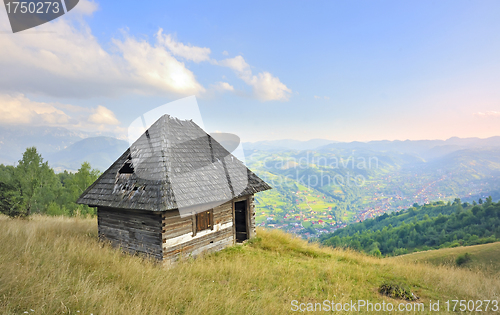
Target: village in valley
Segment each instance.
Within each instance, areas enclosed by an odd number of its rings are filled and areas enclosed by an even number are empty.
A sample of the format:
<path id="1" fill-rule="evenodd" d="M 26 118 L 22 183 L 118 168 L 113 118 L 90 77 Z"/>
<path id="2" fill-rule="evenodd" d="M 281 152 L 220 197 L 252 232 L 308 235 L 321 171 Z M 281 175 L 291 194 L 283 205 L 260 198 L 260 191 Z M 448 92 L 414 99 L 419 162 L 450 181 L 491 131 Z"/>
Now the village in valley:
<path id="1" fill-rule="evenodd" d="M 371 173 L 363 185 L 355 186 L 337 185 L 309 187 L 302 182 L 296 181 L 289 177 L 283 178 L 284 173 L 280 173 L 281 170 L 263 168 L 264 163 L 257 161 L 250 161 L 250 165 L 255 169 L 257 174 L 268 181 L 274 189 L 257 195 L 255 199 L 256 205 L 256 226 L 280 229 L 300 236 L 304 238 L 314 238 L 326 233 L 330 233 L 351 223 L 358 222 L 392 212 L 407 209 L 415 204 L 421 205 L 440 200 L 446 202 L 451 201 L 458 196 L 465 202 L 484 197 L 482 193 L 491 189 L 497 181 L 494 176 L 473 172 L 473 176 L 440 170 L 432 172 L 418 168 L 402 169 L 398 166 L 383 166 Z M 475 181 L 474 177 L 483 178 L 479 181 Z"/>

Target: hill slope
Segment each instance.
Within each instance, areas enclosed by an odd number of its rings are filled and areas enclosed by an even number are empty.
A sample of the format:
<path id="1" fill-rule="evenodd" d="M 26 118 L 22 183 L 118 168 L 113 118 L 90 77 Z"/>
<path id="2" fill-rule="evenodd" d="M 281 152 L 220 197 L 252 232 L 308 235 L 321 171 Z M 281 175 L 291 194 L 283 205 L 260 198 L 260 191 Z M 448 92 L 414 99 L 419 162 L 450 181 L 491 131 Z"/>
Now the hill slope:
<path id="1" fill-rule="evenodd" d="M 95 219 L 58 218 L 34 216 L 31 220 L 12 220 L 0 216 L 0 314 L 19 314 L 25 312 L 40 314 L 176 314 L 273 314 L 292 313 L 292 300 L 301 303 L 321 303 L 325 300 L 344 303 L 361 299 L 377 303 L 392 303 L 396 305 L 401 302 L 379 294 L 377 288 L 386 281 L 398 282 L 408 285 L 420 298 L 428 314 L 428 300 L 471 299 L 497 299 L 500 295 L 500 279 L 477 272 L 369 257 L 355 252 L 322 248 L 278 231 L 258 230 L 259 237 L 246 245 L 228 248 L 221 252 L 190 261 L 182 262 L 170 270 L 140 258 L 123 254 L 97 241 L 96 224 Z"/>
<path id="2" fill-rule="evenodd" d="M 423 250 L 446 247 L 455 247 L 461 245 L 474 245 L 494 242 L 500 240 L 500 203 L 493 203 L 490 196 L 485 204 L 472 206 L 457 199 L 453 205 L 446 205 L 442 202 L 438 202 L 417 208 L 413 207 L 405 211 L 395 212 L 348 226 L 344 229 L 340 229 L 331 234 L 324 235 L 320 238 L 324 245 L 339 246 L 345 246 L 377 255 L 398 255 L 413 251 Z"/>
<path id="3" fill-rule="evenodd" d="M 435 265 L 455 266 L 458 257 L 467 253 L 470 254 L 471 260 L 463 265 L 463 267 L 470 268 L 474 270 L 482 270 L 488 273 L 500 273 L 500 242 L 495 242 L 495 243 L 449 248 L 413 253 L 392 258 L 393 259 L 399 259 L 403 261 L 426 262 Z"/>
<path id="4" fill-rule="evenodd" d="M 26 127 L 18 126 L 4 126 L 0 125 L 0 163 L 13 165 L 18 161 L 27 147 L 36 146 L 39 151 L 45 156 L 66 148 L 69 145 L 88 137 L 89 133 L 78 131 L 71 131 L 64 128 L 40 126 L 30 126 Z"/>
<path id="5" fill-rule="evenodd" d="M 106 170 L 121 154 L 127 150 L 128 146 L 128 142 L 110 137 L 101 136 L 97 137 L 91 137 L 84 139 L 72 144 L 66 148 L 62 150 L 49 155 L 47 159 L 52 167 L 57 171 L 67 170 L 74 171 L 78 170 L 83 162 L 89 162 L 93 168 L 96 168 L 102 171 Z"/>

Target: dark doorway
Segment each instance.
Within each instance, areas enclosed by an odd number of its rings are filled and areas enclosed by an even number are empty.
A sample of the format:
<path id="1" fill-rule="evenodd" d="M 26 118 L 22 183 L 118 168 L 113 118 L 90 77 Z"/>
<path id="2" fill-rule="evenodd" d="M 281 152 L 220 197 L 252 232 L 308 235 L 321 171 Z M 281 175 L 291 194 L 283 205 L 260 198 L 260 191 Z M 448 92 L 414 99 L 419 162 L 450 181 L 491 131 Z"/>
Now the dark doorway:
<path id="1" fill-rule="evenodd" d="M 246 217 L 247 219 L 247 201 L 245 200 L 243 201 L 235 202 L 235 221 L 236 241 L 238 242 L 242 242 L 248 239 L 247 226 Z"/>

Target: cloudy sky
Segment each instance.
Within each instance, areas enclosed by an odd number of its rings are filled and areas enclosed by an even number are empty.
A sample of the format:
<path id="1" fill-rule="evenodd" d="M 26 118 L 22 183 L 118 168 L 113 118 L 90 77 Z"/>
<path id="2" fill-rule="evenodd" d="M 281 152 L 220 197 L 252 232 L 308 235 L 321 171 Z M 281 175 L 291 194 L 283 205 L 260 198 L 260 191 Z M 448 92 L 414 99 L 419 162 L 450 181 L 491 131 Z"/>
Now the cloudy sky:
<path id="1" fill-rule="evenodd" d="M 490 137 L 500 133 L 500 1 L 495 1 L 268 1 L 95 1 L 81 0 L 77 7 L 60 18 L 30 30 L 12 34 L 5 9 L 0 10 L 0 126 L 43 125 L 101 132 L 125 139 L 128 125 L 142 114 L 166 103 L 192 95 L 196 96 L 206 130 L 236 133 L 245 141 L 322 138 L 341 141 L 393 139 L 445 139 L 451 137 Z"/>

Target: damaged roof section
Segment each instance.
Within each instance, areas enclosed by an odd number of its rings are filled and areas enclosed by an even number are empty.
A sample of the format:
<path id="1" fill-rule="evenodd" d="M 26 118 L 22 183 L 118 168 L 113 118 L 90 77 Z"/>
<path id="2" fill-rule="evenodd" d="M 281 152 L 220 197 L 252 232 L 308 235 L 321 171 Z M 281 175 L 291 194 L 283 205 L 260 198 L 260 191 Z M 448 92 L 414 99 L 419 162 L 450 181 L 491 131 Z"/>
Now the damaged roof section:
<path id="1" fill-rule="evenodd" d="M 80 197 L 77 202 L 88 205 L 141 210 L 161 211 L 177 209 L 182 213 L 199 212 L 237 197 L 252 194 L 272 188 L 252 172 L 240 161 L 191 120 L 180 120 L 165 114 L 159 119 L 130 146 Z"/>

